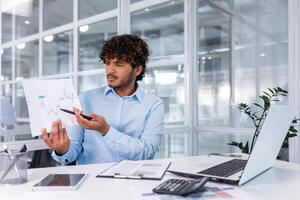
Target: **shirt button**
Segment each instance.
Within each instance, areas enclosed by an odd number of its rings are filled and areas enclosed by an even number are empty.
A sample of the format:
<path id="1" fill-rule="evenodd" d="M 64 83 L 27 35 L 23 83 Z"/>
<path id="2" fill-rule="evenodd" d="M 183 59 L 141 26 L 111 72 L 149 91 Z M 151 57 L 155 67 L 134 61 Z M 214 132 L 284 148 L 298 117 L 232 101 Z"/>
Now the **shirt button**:
<path id="1" fill-rule="evenodd" d="M 65 162 L 68 163 L 69 162 L 68 159 L 65 159 Z"/>

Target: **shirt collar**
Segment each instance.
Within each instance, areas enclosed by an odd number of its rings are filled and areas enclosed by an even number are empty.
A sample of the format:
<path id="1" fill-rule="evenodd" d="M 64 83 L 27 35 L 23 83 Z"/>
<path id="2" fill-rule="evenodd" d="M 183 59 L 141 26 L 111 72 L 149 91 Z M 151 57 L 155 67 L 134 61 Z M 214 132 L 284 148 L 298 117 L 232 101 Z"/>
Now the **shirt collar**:
<path id="1" fill-rule="evenodd" d="M 124 97 L 127 98 L 134 98 L 138 100 L 140 102 L 142 98 L 142 92 L 139 86 L 138 86 L 136 90 L 132 95 L 128 96 L 124 96 L 123 99 Z M 106 96 L 111 92 L 117 96 L 119 96 L 112 87 L 108 86 L 105 86 L 104 93 Z"/>

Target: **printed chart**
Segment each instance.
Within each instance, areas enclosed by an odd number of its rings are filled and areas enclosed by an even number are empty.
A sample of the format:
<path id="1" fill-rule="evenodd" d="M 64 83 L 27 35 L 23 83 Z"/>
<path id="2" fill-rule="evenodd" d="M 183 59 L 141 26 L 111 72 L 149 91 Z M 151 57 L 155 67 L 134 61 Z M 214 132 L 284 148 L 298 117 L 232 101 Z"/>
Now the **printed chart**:
<path id="1" fill-rule="evenodd" d="M 37 136 L 41 135 L 41 129 L 46 128 L 50 133 L 52 122 L 58 119 L 61 119 L 64 127 L 70 126 L 76 124 L 76 122 L 73 115 L 64 112 L 60 110 L 61 108 L 70 110 L 74 107 L 81 109 L 81 105 L 73 87 L 71 79 L 53 79 L 49 80 L 23 80 L 23 86 L 24 90 L 27 104 L 29 112 L 30 124 L 32 136 Z"/>

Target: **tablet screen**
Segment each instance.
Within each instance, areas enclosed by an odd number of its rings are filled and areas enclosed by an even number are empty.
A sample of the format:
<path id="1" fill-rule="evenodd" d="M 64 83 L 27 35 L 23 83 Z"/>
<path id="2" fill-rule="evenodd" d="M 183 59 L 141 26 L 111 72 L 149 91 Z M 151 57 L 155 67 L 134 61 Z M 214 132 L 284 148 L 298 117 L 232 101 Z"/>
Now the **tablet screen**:
<path id="1" fill-rule="evenodd" d="M 33 186 L 36 187 L 75 187 L 79 184 L 86 174 L 49 174 L 48 176 L 43 179 L 38 183 L 35 185 Z"/>

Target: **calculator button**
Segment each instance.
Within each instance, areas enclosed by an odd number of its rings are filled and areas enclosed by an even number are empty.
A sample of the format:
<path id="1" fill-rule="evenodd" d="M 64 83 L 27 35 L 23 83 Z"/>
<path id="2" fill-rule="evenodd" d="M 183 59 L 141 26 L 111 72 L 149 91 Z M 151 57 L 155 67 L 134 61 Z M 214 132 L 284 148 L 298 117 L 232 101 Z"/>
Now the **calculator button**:
<path id="1" fill-rule="evenodd" d="M 175 179 L 170 179 L 162 183 L 155 188 L 154 187 L 153 192 L 160 194 L 167 194 L 182 195 L 186 195 L 191 193 L 198 192 L 204 185 L 209 179 L 210 178 L 204 177 L 199 180 L 195 180 Z"/>

